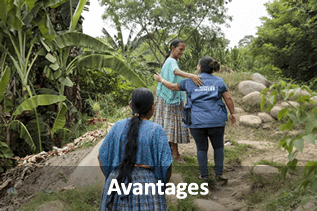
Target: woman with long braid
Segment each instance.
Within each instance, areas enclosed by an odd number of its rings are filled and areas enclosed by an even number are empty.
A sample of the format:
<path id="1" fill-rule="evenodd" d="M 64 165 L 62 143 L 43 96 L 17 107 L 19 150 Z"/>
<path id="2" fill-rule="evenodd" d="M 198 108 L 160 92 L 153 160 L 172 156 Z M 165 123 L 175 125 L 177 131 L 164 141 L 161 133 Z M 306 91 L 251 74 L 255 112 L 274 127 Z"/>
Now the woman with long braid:
<path id="1" fill-rule="evenodd" d="M 149 90 L 145 88 L 139 88 L 133 91 L 130 106 L 132 109 L 133 117 L 118 121 L 111 129 L 105 138 L 100 148 L 98 157 L 101 169 L 106 178 L 101 200 L 100 210 L 167 210 L 165 195 L 160 193 L 164 192 L 164 186 L 155 185 L 160 182 L 163 184 L 167 183 L 171 174 L 171 166 L 173 159 L 166 134 L 163 128 L 159 125 L 148 120 L 153 116 L 155 106 L 153 93 Z M 134 194 L 134 192 L 141 185 L 142 189 L 141 194 Z M 148 190 L 146 184 L 155 184 Z M 118 184 L 120 191 L 113 185 Z M 125 186 L 125 191 L 121 186 L 123 182 Z M 128 188 L 130 193 L 125 194 Z"/>

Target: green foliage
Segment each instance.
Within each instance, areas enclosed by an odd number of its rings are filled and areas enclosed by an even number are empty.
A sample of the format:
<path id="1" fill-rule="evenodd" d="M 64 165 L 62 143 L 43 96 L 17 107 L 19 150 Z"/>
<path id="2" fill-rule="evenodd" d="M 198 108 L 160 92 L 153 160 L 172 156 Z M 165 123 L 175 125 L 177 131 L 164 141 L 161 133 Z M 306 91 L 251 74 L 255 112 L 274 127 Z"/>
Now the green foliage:
<path id="1" fill-rule="evenodd" d="M 317 11 L 316 9 L 317 1 L 296 1 L 280 0 L 265 4 L 267 8 L 267 11 L 271 17 L 269 18 L 263 16 L 262 21 L 265 23 L 258 29 L 257 36 L 252 43 L 251 49 L 253 54 L 261 64 L 259 69 L 263 72 L 268 72 L 264 75 L 276 75 L 275 72 L 280 76 L 281 74 L 285 77 L 301 82 L 308 82 L 316 78 L 317 72 L 317 68 L 316 45 L 317 41 L 315 32 L 317 26 L 315 22 Z"/>
<path id="2" fill-rule="evenodd" d="M 98 210 L 100 205 L 100 201 L 102 192 L 100 185 L 94 184 L 90 184 L 82 187 L 77 187 L 73 190 L 57 191 L 53 191 L 52 193 L 48 193 L 40 192 L 36 196 L 26 203 L 22 205 L 21 210 L 31 211 L 36 210 L 40 205 L 55 201 L 60 201 L 63 205 L 63 209 L 68 210 Z"/>
<path id="3" fill-rule="evenodd" d="M 14 155 L 12 151 L 9 147 L 5 142 L 0 141 L 0 158 L 10 158 L 14 156 L 12 155 Z M 0 172 L 1 174 L 1 170 Z"/>
<path id="4" fill-rule="evenodd" d="M 282 81 L 277 84 L 272 85 L 268 88 L 262 91 L 262 98 L 261 107 L 263 111 L 265 104 L 266 100 L 270 101 L 270 105 L 267 111 L 270 111 L 277 102 L 277 95 L 280 94 L 285 102 L 291 97 L 294 96 L 296 97 L 296 101 L 300 103 L 300 107 L 291 106 L 288 110 L 286 109 L 281 110 L 278 114 L 278 119 L 280 120 L 284 118 L 287 122 L 280 126 L 280 130 L 285 130 L 292 131 L 293 128 L 300 127 L 304 128 L 304 132 L 301 133 L 293 137 L 286 135 L 283 139 L 279 140 L 279 147 L 283 147 L 289 154 L 288 158 L 289 160 L 286 167 L 281 168 L 281 173 L 284 179 L 288 170 L 296 171 L 297 162 L 296 155 L 303 150 L 305 142 L 315 144 L 316 135 L 317 127 L 317 108 L 312 109 L 311 111 L 307 111 L 304 106 L 305 103 L 314 103 L 309 96 L 296 95 L 302 90 L 307 91 L 310 95 L 314 96 L 314 93 L 306 86 L 299 86 Z M 315 192 L 317 191 L 317 176 L 317 161 L 311 161 L 306 164 L 304 169 L 306 173 L 305 174 L 305 179 L 301 186 Z M 272 91 L 268 99 L 265 96 L 268 91 Z M 294 91 L 289 91 L 292 89 Z"/>
<path id="5" fill-rule="evenodd" d="M 149 42 L 150 49 L 158 63 L 161 64 L 162 62 L 159 57 L 164 57 L 168 51 L 170 41 L 178 37 L 182 36 L 185 26 L 191 28 L 195 32 L 195 28 L 199 27 L 203 21 L 208 19 L 214 23 L 223 24 L 229 18 L 226 14 L 225 1 L 220 0 L 212 1 L 205 0 L 201 1 L 185 0 L 187 1 L 171 1 L 173 0 L 165 1 L 139 1 L 141 0 L 133 1 L 126 0 L 122 1 L 108 0 L 103 0 L 102 3 L 107 7 L 103 18 L 107 18 L 110 17 L 114 22 L 119 21 L 122 25 L 128 29 L 132 29 L 139 26 L 143 30 L 144 30 Z M 165 37 L 171 34 L 177 35 L 167 41 Z"/>

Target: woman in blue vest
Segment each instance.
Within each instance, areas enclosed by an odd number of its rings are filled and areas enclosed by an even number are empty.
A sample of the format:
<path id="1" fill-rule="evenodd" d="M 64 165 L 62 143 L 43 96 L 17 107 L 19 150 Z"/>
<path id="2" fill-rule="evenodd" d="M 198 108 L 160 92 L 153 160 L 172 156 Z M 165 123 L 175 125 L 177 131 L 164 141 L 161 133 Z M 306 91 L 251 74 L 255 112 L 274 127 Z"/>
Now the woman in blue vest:
<path id="1" fill-rule="evenodd" d="M 157 100 L 154 115 L 152 121 L 162 126 L 166 132 L 172 152 L 173 158 L 179 162 L 184 163 L 184 160 L 180 156 L 178 149 L 178 143 L 189 143 L 189 133 L 188 128 L 184 127 L 182 120 L 182 115 L 183 103 L 185 99 L 185 95 L 184 92 L 180 92 L 174 91 L 168 89 L 160 83 L 159 83 L 157 87 Z M 179 39 L 175 39 L 170 45 L 170 50 L 164 61 L 161 71 L 161 75 L 163 80 L 169 81 L 173 83 L 178 83 L 183 79 L 180 77 L 190 78 L 195 84 L 200 85 L 202 82 L 199 76 L 194 74 L 181 71 L 178 65 L 177 60 L 183 55 L 185 48 L 185 43 Z"/>
<path id="2" fill-rule="evenodd" d="M 234 104 L 232 99 L 222 78 L 212 75 L 212 73 L 220 70 L 220 63 L 214 59 L 208 56 L 206 56 L 200 60 L 197 66 L 197 71 L 203 82 L 202 86 L 197 86 L 190 80 L 186 79 L 182 80 L 178 83 L 172 83 L 163 79 L 160 75 L 156 74 L 154 76 L 155 79 L 169 89 L 175 91 L 186 91 L 187 95 L 187 106 L 191 107 L 191 124 L 185 124 L 185 126 L 190 128 L 190 132 L 195 140 L 197 148 L 197 158 L 200 169 L 200 178 L 208 179 L 209 175 L 207 166 L 208 162 L 207 156 L 208 146 L 208 136 L 214 149 L 214 155 L 216 180 L 220 181 L 224 181 L 228 180 L 222 177 L 223 172 L 224 150 L 224 132 L 227 119 L 228 120 L 226 107 L 221 98 L 223 98 L 230 112 L 230 120 L 233 125 L 237 122 L 234 114 Z"/>

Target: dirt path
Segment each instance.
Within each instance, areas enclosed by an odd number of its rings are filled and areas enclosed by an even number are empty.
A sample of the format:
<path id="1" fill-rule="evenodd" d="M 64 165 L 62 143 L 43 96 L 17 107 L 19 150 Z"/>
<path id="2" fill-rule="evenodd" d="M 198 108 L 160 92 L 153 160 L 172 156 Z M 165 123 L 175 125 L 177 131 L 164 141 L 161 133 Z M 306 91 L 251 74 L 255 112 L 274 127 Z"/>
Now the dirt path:
<path id="1" fill-rule="evenodd" d="M 101 137 L 101 141 L 97 142 L 96 146 L 88 148 L 75 150 L 62 156 L 52 157 L 48 160 L 39 164 L 20 167 L 16 167 L 5 174 L 1 179 L 2 181 L 9 181 L 8 185 L 0 191 L 0 206 L 0 210 L 7 210 L 4 208 L 14 205 L 16 207 L 32 198 L 37 192 L 48 191 L 54 191 L 63 188 L 68 188 L 80 186 L 93 183 L 103 186 L 104 180 L 104 176 L 100 170 L 97 158 L 98 151 L 103 139 Z M 220 204 L 229 210 L 245 210 L 246 206 L 243 202 L 243 196 L 251 191 L 251 187 L 248 180 L 249 167 L 254 165 L 257 162 L 263 159 L 283 163 L 288 161 L 287 155 L 289 154 L 280 149 L 276 149 L 276 143 L 261 141 L 238 140 L 237 142 L 241 144 L 250 144 L 262 152 L 242 159 L 242 167 L 236 167 L 225 170 L 225 174 L 229 179 L 227 186 L 219 186 L 209 194 L 210 199 Z M 300 163 L 312 160 L 316 160 L 317 150 L 317 145 L 309 144 L 305 144 L 304 152 L 298 155 Z M 196 146 L 192 138 L 189 144 L 178 145 L 181 154 L 196 157 Z M 7 193 L 7 188 L 14 187 L 19 191 L 14 199 L 10 199 Z M 209 146 L 208 154 L 209 162 L 213 162 L 213 151 L 211 146 Z M 224 147 L 229 148 L 235 147 L 228 142 Z"/>

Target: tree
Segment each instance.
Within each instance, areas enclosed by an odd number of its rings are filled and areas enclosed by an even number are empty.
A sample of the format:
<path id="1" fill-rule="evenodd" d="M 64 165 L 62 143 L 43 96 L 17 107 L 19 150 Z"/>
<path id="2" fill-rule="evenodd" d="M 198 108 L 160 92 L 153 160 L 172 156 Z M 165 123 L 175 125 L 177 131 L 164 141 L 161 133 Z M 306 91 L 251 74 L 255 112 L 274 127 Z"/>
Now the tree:
<path id="1" fill-rule="evenodd" d="M 254 40 L 254 36 L 252 35 L 246 35 L 245 37 L 241 39 L 238 43 L 238 47 L 241 48 L 242 48 L 248 45 Z"/>
<path id="2" fill-rule="evenodd" d="M 212 24 L 224 24 L 226 20 L 231 18 L 226 15 L 226 11 L 225 4 L 232 1 L 218 0 L 213 1 L 207 0 L 182 0 L 178 1 L 168 0 L 157 0 L 159 1 L 149 0 L 145 1 L 141 0 L 102 0 L 102 4 L 106 6 L 105 14 L 103 16 L 104 19 L 110 18 L 114 20 L 117 16 L 123 26 L 129 29 L 138 28 L 144 30 L 149 40 L 149 46 L 158 63 L 161 63 L 169 48 L 169 44 L 172 40 L 181 36 L 185 27 L 192 28 L 192 33 L 189 34 L 189 38 L 204 21 L 208 21 Z M 168 40 L 164 39 L 171 34 L 175 36 Z"/>
<path id="3" fill-rule="evenodd" d="M 31 0 L 0 0 L 0 81 L 4 81 L 0 88 L 0 110 L 0 148 L 13 147 L 14 144 L 17 150 L 23 149 L 22 157 L 31 152 L 17 142 L 28 143 L 29 148 L 35 151 L 50 150 L 49 144 L 42 148 L 42 140 L 53 140 L 54 136 L 59 130 L 63 130 L 66 122 L 65 115 L 69 105 L 73 104 L 72 99 L 66 100 L 65 87 L 72 87 L 76 79 L 89 69 L 100 70 L 104 68 L 110 68 L 132 81 L 138 86 L 146 86 L 144 82 L 135 74 L 127 64 L 115 55 L 111 55 L 111 48 L 106 44 L 81 32 L 81 13 L 86 4 L 87 0 L 47 0 L 43 1 Z M 0 157 L 5 150 L 0 149 Z M 10 81 L 6 82 L 9 74 Z M 17 131 L 16 135 L 11 130 Z M 68 25 L 65 21 L 69 21 Z"/>
<path id="4" fill-rule="evenodd" d="M 284 77 L 300 82 L 307 82 L 317 77 L 317 58 L 316 53 L 317 49 L 316 28 L 317 1 L 298 1 L 280 0 L 265 4 L 270 18 L 265 17 L 263 18 L 264 24 L 259 29 L 257 35 L 259 36 L 253 40 L 252 49 L 254 55 L 261 55 L 266 61 L 268 66 L 276 69 L 282 73 Z M 270 72 L 274 74 L 274 69 Z"/>

